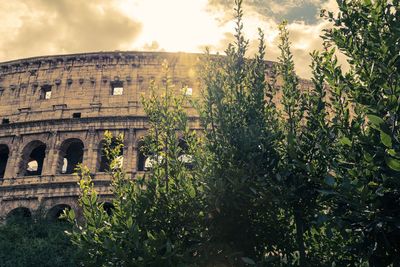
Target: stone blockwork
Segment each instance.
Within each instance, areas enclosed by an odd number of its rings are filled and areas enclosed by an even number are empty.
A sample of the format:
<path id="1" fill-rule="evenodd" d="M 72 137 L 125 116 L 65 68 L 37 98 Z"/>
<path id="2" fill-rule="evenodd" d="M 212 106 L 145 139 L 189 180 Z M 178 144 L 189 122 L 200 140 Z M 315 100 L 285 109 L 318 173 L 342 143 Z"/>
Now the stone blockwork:
<path id="1" fill-rule="evenodd" d="M 104 132 L 108 130 L 115 134 L 124 133 L 123 165 L 128 174 L 133 178 L 144 169 L 143 156 L 139 155 L 138 149 L 140 138 L 146 134 L 146 117 L 141 104 L 141 94 L 145 96 L 152 81 L 162 86 L 165 81 L 165 73 L 162 66 L 165 61 L 170 65 L 169 72 L 177 92 L 186 87 L 191 88 L 193 98 L 200 96 L 200 83 L 196 70 L 201 54 L 150 52 L 100 52 L 94 53 L 39 57 L 0 63 L 0 219 L 16 212 L 27 215 L 39 210 L 43 210 L 53 217 L 66 207 L 70 207 L 78 211 L 76 202 L 78 195 L 77 177 L 73 175 L 72 171 L 76 164 L 81 162 L 92 170 L 95 186 L 104 200 L 110 199 L 110 177 L 102 171 L 101 142 Z M 191 128 L 200 129 L 196 113 L 192 108 L 186 107 L 191 120 Z M 301 88 L 308 88 L 310 83 L 302 80 Z M 267 61 L 268 72 L 273 64 Z"/>
<path id="2" fill-rule="evenodd" d="M 161 66 L 164 61 L 168 62 L 170 75 L 177 91 L 186 86 L 192 89 L 192 97 L 199 96 L 199 81 L 196 75 L 196 68 L 199 58 L 198 54 L 138 52 L 102 52 L 96 53 L 41 57 L 18 60 L 0 64 L 0 219 L 20 210 L 26 215 L 40 209 L 52 216 L 58 215 L 61 210 L 68 206 L 77 210 L 76 200 L 78 195 L 77 178 L 71 173 L 74 166 L 80 162 L 92 169 L 95 186 L 106 201 L 111 197 L 109 187 L 109 176 L 101 170 L 101 140 L 106 129 L 115 134 L 124 133 L 123 163 L 128 175 L 133 177 L 140 171 L 138 149 L 139 139 L 146 134 L 146 119 L 141 102 L 141 95 L 146 95 L 151 81 L 161 85 L 165 82 L 165 72 Z M 194 110 L 188 108 L 193 129 L 199 127 Z"/>

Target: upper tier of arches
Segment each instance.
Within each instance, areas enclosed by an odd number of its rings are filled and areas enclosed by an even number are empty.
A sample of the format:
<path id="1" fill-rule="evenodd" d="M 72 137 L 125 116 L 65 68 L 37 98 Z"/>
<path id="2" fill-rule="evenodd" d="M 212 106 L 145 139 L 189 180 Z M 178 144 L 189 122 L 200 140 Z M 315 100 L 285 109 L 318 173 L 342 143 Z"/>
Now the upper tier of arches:
<path id="1" fill-rule="evenodd" d="M 162 85 L 166 80 L 166 74 L 163 68 L 163 62 L 168 62 L 170 75 L 177 92 L 186 87 L 191 88 L 190 92 L 194 98 L 199 95 L 199 81 L 196 72 L 200 54 L 144 52 L 102 52 L 94 53 L 32 58 L 0 63 L 0 125 L 34 121 L 87 118 L 134 115 L 145 116 L 141 103 L 141 95 L 147 94 L 152 81 Z"/>

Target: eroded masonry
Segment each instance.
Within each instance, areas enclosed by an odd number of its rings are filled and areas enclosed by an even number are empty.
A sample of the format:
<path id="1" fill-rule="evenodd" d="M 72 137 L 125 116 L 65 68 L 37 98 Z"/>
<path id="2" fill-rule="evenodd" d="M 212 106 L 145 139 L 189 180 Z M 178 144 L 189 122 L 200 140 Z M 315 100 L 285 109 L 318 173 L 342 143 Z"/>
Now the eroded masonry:
<path id="1" fill-rule="evenodd" d="M 180 53 L 112 52 L 94 53 L 32 58 L 0 63 L 0 219 L 14 214 L 29 216 L 38 209 L 44 210 L 48 217 L 56 218 L 65 207 L 77 209 L 78 185 L 78 177 L 72 174 L 76 165 L 82 163 L 90 168 L 96 188 L 105 202 L 110 200 L 109 175 L 105 172 L 108 163 L 102 153 L 102 140 L 105 130 L 124 135 L 124 147 L 121 157 L 125 169 L 132 178 L 146 169 L 146 158 L 139 151 L 140 140 L 146 133 L 146 119 L 141 103 L 141 95 L 146 95 L 151 81 L 162 86 L 166 82 L 162 62 L 167 61 L 170 67 L 169 72 L 177 92 L 182 88 L 190 88 L 184 92 L 191 98 L 199 95 L 199 82 L 196 76 L 196 66 L 200 55 Z M 199 127 L 194 110 L 188 107 L 189 114 L 194 119 L 190 122 L 193 128 Z"/>
<path id="2" fill-rule="evenodd" d="M 149 86 L 152 81 L 161 86 L 166 82 L 163 62 L 168 62 L 170 75 L 176 91 L 193 98 L 200 97 L 200 82 L 195 72 L 200 58 L 199 54 L 151 52 L 101 52 L 95 53 L 39 57 L 0 63 L 0 221 L 8 216 L 16 215 L 28 217 L 38 210 L 42 211 L 50 218 L 57 218 L 64 208 L 72 208 L 79 214 L 77 202 L 79 192 L 77 183 L 78 179 L 73 173 L 77 164 L 82 163 L 90 168 L 95 186 L 105 204 L 106 210 L 111 208 L 110 176 L 105 172 L 108 164 L 102 153 L 102 139 L 105 131 L 110 131 L 115 135 L 122 133 L 124 137 L 124 146 L 121 156 L 121 162 L 128 175 L 132 178 L 145 171 L 148 159 L 140 152 L 140 141 L 147 131 L 146 118 L 141 102 L 141 96 L 149 93 Z M 195 110 L 186 106 L 190 119 L 192 129 L 200 129 Z M 301 87 L 308 87 L 307 83 L 303 83 Z M 268 61 L 269 71 L 272 63 Z"/>

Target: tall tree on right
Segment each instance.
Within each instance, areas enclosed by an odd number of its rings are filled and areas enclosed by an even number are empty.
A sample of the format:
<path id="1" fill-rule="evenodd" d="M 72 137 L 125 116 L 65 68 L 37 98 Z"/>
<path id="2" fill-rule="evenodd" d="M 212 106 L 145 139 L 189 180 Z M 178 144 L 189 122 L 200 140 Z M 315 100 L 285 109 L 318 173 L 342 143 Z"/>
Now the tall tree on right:
<path id="1" fill-rule="evenodd" d="M 400 265 L 400 13 L 400 1 L 374 0 L 352 1 L 338 1 L 339 11 L 336 15 L 331 12 L 322 12 L 323 16 L 334 24 L 333 28 L 326 30 L 323 37 L 326 42 L 326 50 L 322 55 L 321 67 L 331 91 L 332 108 L 334 116 L 332 121 L 337 139 L 338 154 L 335 160 L 334 175 L 337 183 L 333 218 L 340 226 L 355 237 L 351 249 L 353 253 L 361 256 L 369 261 L 370 266 Z M 338 65 L 335 51 L 339 51 L 347 56 L 350 69 L 346 74 Z"/>

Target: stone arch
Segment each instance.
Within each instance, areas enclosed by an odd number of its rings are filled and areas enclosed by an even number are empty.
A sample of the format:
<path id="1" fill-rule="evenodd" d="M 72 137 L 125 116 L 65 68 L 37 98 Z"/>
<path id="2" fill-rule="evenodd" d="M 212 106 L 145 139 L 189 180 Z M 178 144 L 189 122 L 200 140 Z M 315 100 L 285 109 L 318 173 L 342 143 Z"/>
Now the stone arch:
<path id="1" fill-rule="evenodd" d="M 56 220 L 60 219 L 60 215 L 62 215 L 64 210 L 66 209 L 70 210 L 71 208 L 71 206 L 67 204 L 58 204 L 49 209 L 46 215 L 46 218 L 50 220 Z"/>
<path id="2" fill-rule="evenodd" d="M 99 165 L 98 171 L 101 172 L 105 172 L 109 170 L 109 167 L 110 163 L 107 158 L 103 151 L 104 145 L 104 140 L 102 140 L 99 144 L 99 149 L 98 147 L 99 155 L 99 160 L 98 167 Z M 121 160 L 121 167 L 123 164 L 123 160 L 124 148 L 122 147 L 120 151 L 119 156 Z M 111 146 L 112 148 L 116 146 L 116 138 L 113 138 L 112 141 Z"/>
<path id="3" fill-rule="evenodd" d="M 10 153 L 8 146 L 4 144 L 1 144 L 0 147 L 0 179 L 4 178 L 5 173 L 9 156 L 9 151 Z"/>
<path id="4" fill-rule="evenodd" d="M 26 176 L 37 175 L 41 175 L 46 154 L 46 144 L 38 140 L 34 140 L 36 141 L 32 141 L 25 146 L 22 152 L 22 157 L 20 166 L 19 171 L 19 175 Z"/>
<path id="5" fill-rule="evenodd" d="M 83 162 L 84 150 L 84 145 L 83 141 L 77 138 L 69 138 L 64 141 L 60 146 L 58 159 L 57 166 L 57 173 L 62 174 L 72 174 L 78 164 Z"/>
<path id="6" fill-rule="evenodd" d="M 29 208 L 23 207 L 17 207 L 8 212 L 6 219 L 7 221 L 11 220 L 20 219 L 28 219 L 32 217 L 32 214 Z"/>

